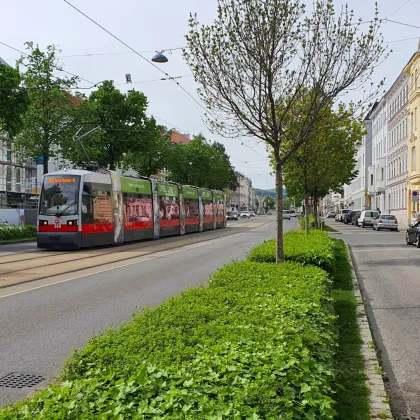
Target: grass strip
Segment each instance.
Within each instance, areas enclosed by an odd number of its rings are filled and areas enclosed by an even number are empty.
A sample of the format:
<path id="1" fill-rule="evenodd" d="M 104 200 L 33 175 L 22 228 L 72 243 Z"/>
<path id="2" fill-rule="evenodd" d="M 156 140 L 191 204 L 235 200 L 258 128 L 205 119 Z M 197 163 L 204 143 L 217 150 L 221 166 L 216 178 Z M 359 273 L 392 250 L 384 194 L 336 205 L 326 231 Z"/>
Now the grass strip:
<path id="1" fill-rule="evenodd" d="M 325 220 L 322 218 L 319 219 L 324 221 L 322 228 L 322 229 L 317 227 L 315 224 L 314 216 L 312 214 L 309 216 L 310 222 L 310 229 L 313 230 L 321 230 L 327 232 L 338 232 L 337 230 L 325 224 Z M 306 216 L 302 215 L 298 217 L 298 222 L 301 230 L 305 230 L 305 217 Z"/>
<path id="2" fill-rule="evenodd" d="M 364 367 L 364 359 L 361 349 L 362 342 L 357 322 L 357 315 L 356 310 L 357 304 L 352 287 L 351 267 L 348 258 L 348 251 L 343 241 L 334 239 L 334 244 L 336 260 L 336 268 L 333 278 L 333 295 L 335 312 L 338 317 L 338 349 L 335 357 L 336 385 L 336 391 L 335 398 L 336 402 L 337 420 L 368 420 L 370 416 L 370 393 L 365 383 L 366 379 Z"/>

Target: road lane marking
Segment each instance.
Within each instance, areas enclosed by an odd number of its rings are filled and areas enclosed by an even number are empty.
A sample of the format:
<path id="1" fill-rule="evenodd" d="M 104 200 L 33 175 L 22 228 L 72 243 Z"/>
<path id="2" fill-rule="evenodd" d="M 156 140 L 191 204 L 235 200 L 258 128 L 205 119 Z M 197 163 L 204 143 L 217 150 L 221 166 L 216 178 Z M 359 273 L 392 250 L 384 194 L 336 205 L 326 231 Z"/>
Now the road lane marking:
<path id="1" fill-rule="evenodd" d="M 112 267 L 90 273 L 86 273 L 81 275 L 34 287 L 1 296 L 0 295 L 0 299 L 31 291 L 58 284 L 90 276 L 95 275 L 114 270 L 140 263 L 155 259 L 185 251 L 205 246 L 224 241 L 229 239 L 238 237 L 244 235 L 249 232 L 242 232 L 234 235 L 226 236 L 207 241 L 194 244 L 187 245 L 181 248 L 175 250 L 167 251 L 161 251 L 149 257 L 141 257 L 135 261 L 129 262 L 131 263 L 121 264 L 115 267 Z M 46 281 L 50 277 L 46 277 L 37 281 Z M 14 286 L 18 287 L 19 285 Z"/>

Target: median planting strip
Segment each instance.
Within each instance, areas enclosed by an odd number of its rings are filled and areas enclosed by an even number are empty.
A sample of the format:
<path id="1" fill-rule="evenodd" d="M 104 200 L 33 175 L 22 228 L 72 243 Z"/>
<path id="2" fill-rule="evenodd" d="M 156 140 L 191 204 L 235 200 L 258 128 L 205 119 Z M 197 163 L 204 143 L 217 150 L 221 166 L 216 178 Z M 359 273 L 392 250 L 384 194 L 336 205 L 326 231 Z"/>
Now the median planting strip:
<path id="1" fill-rule="evenodd" d="M 17 226 L 11 225 L 0 225 L 0 243 L 10 243 L 14 241 L 19 242 L 29 240 L 35 240 L 37 232 L 37 227 L 32 225 Z"/>
<path id="2" fill-rule="evenodd" d="M 336 291 L 344 287 L 336 273 L 344 269 L 342 242 L 329 238 L 324 232 L 312 232 L 307 236 L 298 230 L 285 235 L 285 254 L 290 263 L 272 264 L 275 249 L 270 240 L 253 249 L 247 261 L 230 263 L 211 276 L 207 287 L 190 289 L 152 309 L 145 309 L 135 315 L 131 322 L 91 339 L 85 347 L 75 352 L 65 364 L 62 374 L 62 383 L 42 391 L 30 399 L 0 410 L 0 419 L 82 418 L 185 419 L 228 418 L 365 419 L 369 418 L 369 393 L 364 384 L 363 368 L 360 363 L 360 339 L 357 328 L 355 306 L 340 312 L 341 294 Z M 356 342 L 349 350 L 341 348 L 346 342 L 343 333 L 349 334 Z"/>

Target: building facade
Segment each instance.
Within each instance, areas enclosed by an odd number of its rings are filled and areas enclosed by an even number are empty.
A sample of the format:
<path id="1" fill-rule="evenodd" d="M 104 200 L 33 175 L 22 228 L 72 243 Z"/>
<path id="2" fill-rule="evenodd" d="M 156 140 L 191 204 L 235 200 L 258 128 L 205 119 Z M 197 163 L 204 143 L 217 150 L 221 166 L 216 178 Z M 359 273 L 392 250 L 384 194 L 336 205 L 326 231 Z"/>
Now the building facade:
<path id="1" fill-rule="evenodd" d="M 257 196 L 253 188 L 251 179 L 236 171 L 236 174 L 238 186 L 236 190 L 231 192 L 231 196 L 228 204 L 228 208 L 232 210 L 243 211 L 253 211 L 257 210 L 256 206 Z"/>
<path id="2" fill-rule="evenodd" d="M 386 195 L 387 159 L 387 98 L 385 95 L 371 112 L 372 132 L 372 160 L 371 164 L 367 166 L 368 170 L 368 193 L 370 197 L 370 209 L 380 210 L 384 214 L 387 210 Z"/>
<path id="3" fill-rule="evenodd" d="M 373 185 L 374 179 L 369 177 L 370 173 L 369 168 L 372 168 L 373 156 L 372 152 L 373 144 L 372 137 L 373 133 L 372 124 L 372 115 L 379 103 L 375 103 L 365 117 L 364 122 L 366 130 L 366 134 L 362 137 L 361 144 L 358 149 L 355 158 L 355 170 L 357 170 L 357 176 L 352 180 L 350 184 L 344 186 L 344 195 L 342 199 L 337 202 L 341 205 L 341 209 L 336 207 L 336 211 L 339 211 L 344 208 L 361 211 L 371 208 L 372 204 L 372 197 L 369 193 L 369 191 L 373 191 Z"/>
<path id="4" fill-rule="evenodd" d="M 408 136 L 409 132 L 408 127 L 408 76 L 403 72 L 399 76 L 386 95 L 387 101 L 387 164 L 386 207 L 385 211 L 396 216 L 400 226 L 408 226 L 407 209 L 407 187 L 408 165 L 408 151 L 409 143 Z"/>
<path id="5" fill-rule="evenodd" d="M 419 42 L 418 49 L 413 55 L 404 69 L 404 72 L 408 79 L 408 115 L 409 133 L 408 156 L 407 199 L 407 219 L 411 221 L 415 220 L 417 212 L 419 214 L 419 203 L 412 202 L 412 192 L 420 190 L 420 101 L 420 85 L 419 81 L 420 65 L 420 40 Z"/>

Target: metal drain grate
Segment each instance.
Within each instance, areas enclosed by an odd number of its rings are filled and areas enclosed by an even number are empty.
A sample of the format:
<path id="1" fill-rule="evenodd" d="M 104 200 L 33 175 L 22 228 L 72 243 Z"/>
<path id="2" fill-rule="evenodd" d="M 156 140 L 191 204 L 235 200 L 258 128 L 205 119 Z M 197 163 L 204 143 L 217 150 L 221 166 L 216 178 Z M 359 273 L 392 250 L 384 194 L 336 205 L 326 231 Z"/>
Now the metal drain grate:
<path id="1" fill-rule="evenodd" d="M 28 388 L 34 387 L 46 379 L 41 376 L 26 374 L 22 374 L 14 372 L 0 378 L 0 387 L 15 388 L 15 389 Z"/>

